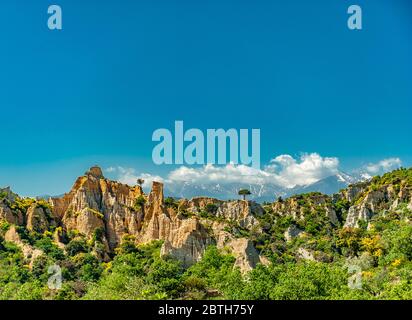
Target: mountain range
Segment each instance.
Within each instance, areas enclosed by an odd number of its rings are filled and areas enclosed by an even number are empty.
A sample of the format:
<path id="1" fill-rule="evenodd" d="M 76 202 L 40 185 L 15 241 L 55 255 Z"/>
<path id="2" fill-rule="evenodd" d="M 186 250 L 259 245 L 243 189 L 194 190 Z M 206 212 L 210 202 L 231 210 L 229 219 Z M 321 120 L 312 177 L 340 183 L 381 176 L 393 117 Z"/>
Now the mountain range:
<path id="1" fill-rule="evenodd" d="M 176 199 L 165 197 L 165 184 L 153 181 L 150 193 L 145 193 L 140 185 L 132 186 L 106 178 L 100 168 L 95 166 L 76 179 L 71 189 L 63 195 L 45 200 L 22 197 L 12 192 L 10 188 L 0 189 L 0 299 L 128 299 L 132 298 L 227 299 L 249 298 L 260 299 L 343 299 L 390 299 L 411 298 L 412 260 L 412 169 L 403 168 L 360 182 L 354 183 L 330 196 L 319 192 L 305 192 L 262 204 L 249 200 L 222 200 L 223 194 L 217 198 L 199 197 Z M 351 176 L 341 173 L 303 188 L 338 188 L 352 180 Z M 365 289 L 354 291 L 348 287 L 348 264 L 361 269 Z M 64 286 L 59 292 L 48 286 L 49 267 L 56 265 L 62 270 Z M 180 192 L 205 192 L 211 190 L 184 184 Z M 263 187 L 250 190 L 260 196 L 269 191 Z M 222 192 L 221 185 L 211 191 Z M 232 185 L 234 192 L 239 186 Z"/>
<path id="2" fill-rule="evenodd" d="M 365 175 L 359 174 L 350 174 L 340 171 L 340 172 L 317 181 L 311 184 L 303 185 L 298 185 L 292 188 L 287 188 L 271 184 L 245 184 L 220 182 L 216 184 L 214 183 L 206 183 L 200 184 L 187 181 L 177 182 L 170 184 L 165 187 L 165 195 L 176 198 L 190 198 L 199 196 L 217 198 L 224 200 L 238 198 L 237 193 L 239 189 L 245 188 L 251 191 L 250 199 L 260 203 L 267 202 L 272 202 L 279 197 L 288 197 L 297 194 L 312 192 L 320 192 L 324 194 L 331 195 L 348 186 L 354 183 L 365 181 Z"/>

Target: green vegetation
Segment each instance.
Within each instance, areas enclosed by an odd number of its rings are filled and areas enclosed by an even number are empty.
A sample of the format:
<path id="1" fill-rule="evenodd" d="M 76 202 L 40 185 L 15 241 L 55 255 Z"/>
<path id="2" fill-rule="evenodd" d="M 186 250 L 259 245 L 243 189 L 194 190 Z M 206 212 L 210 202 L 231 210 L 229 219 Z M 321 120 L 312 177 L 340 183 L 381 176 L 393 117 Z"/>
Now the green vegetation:
<path id="1" fill-rule="evenodd" d="M 411 243 L 412 227 L 407 223 L 395 221 L 387 226 L 381 236 L 377 236 L 376 231 L 348 230 L 338 236 L 337 240 L 340 248 L 346 248 L 344 256 L 357 251 L 360 260 L 367 260 L 368 264 L 362 271 L 362 289 L 349 289 L 348 284 L 348 271 L 344 259 L 338 259 L 333 263 L 296 261 L 292 258 L 282 257 L 283 262 L 266 266 L 260 265 L 249 273 L 243 276 L 234 265 L 234 257 L 212 246 L 208 247 L 202 260 L 187 269 L 183 268 L 179 262 L 173 259 L 160 257 L 161 241 L 142 246 L 135 246 L 133 237 L 123 242 L 113 260 L 109 262 L 101 262 L 92 253 L 93 248 L 86 241 L 77 238 L 69 241 L 66 256 L 46 238 L 37 241 L 37 247 L 43 249 L 47 254 L 36 259 L 30 270 L 19 248 L 3 241 L 1 245 L 0 262 L 0 299 L 7 299 L 412 299 L 412 247 Z M 64 280 L 62 290 L 51 290 L 47 288 L 48 266 L 57 262 L 61 267 Z"/>
<path id="2" fill-rule="evenodd" d="M 288 299 L 412 299 L 412 212 L 408 209 L 409 199 L 398 202 L 396 207 L 387 207 L 378 212 L 368 221 L 359 221 L 359 228 L 342 227 L 350 207 L 362 200 L 370 192 L 378 191 L 387 186 L 395 192 L 412 187 L 412 170 L 400 169 L 374 179 L 368 184 L 362 185 L 363 190 L 357 198 L 350 202 L 343 197 L 331 198 L 318 193 L 298 195 L 285 199 L 279 198 L 275 204 L 264 204 L 264 214 L 256 216 L 262 229 L 241 227 L 236 221 L 227 221 L 216 217 L 218 206 L 209 203 L 199 214 L 203 218 L 227 224 L 224 230 L 237 237 L 246 237 L 251 240 L 259 252 L 270 261 L 267 265 L 259 265 L 253 270 L 243 275 L 236 266 L 235 259 L 228 251 L 209 245 L 201 261 L 185 269 L 179 261 L 160 255 L 162 241 L 137 246 L 135 237 L 127 234 L 110 257 L 105 252 L 104 228 L 97 228 L 88 239 L 75 229 L 67 233 L 60 227 L 52 227 L 44 233 L 30 231 L 23 227 L 15 226 L 22 243 L 45 253 L 33 259 L 24 256 L 21 246 L 4 241 L 5 233 L 13 226 L 4 219 L 0 219 L 0 299 Z M 17 198 L 12 204 L 4 196 L 1 201 L 14 210 L 20 210 L 24 215 L 33 203 L 50 210 L 48 202 Z M 58 290 L 49 289 L 47 283 L 50 276 L 48 269 L 54 265 L 60 266 L 63 278 L 62 288 Z M 361 272 L 362 288 L 352 289 L 347 285 L 351 275 L 348 268 L 356 265 Z M 176 210 L 178 204 L 174 198 L 166 198 L 165 206 Z M 313 261 L 303 259 L 298 253 L 302 248 L 313 255 Z M 298 234 L 285 241 L 284 233 L 289 230 L 299 230 Z M 135 200 L 135 208 L 143 208 L 146 199 L 142 196 Z M 339 221 L 332 223 L 329 214 L 333 208 Z M 65 245 L 64 250 L 55 241 L 56 234 Z M 187 217 L 193 215 L 183 210 L 180 214 Z M 295 215 L 283 213 L 291 211 L 292 205 Z M 91 212 L 99 216 L 99 212 Z"/>
<path id="3" fill-rule="evenodd" d="M 137 179 L 137 183 L 141 188 L 143 184 L 144 184 L 145 180 L 141 178 L 139 178 Z"/>
<path id="4" fill-rule="evenodd" d="M 144 196 L 140 195 L 141 196 L 137 197 L 134 203 L 134 209 L 138 211 L 142 210 L 144 206 L 144 205 L 146 202 L 146 200 Z"/>
<path id="5" fill-rule="evenodd" d="M 165 206 L 173 209 L 177 210 L 178 206 L 178 205 L 177 201 L 173 198 L 171 197 L 167 197 L 164 201 Z"/>
<path id="6" fill-rule="evenodd" d="M 240 195 L 244 198 L 242 199 L 245 200 L 247 195 L 249 195 L 252 193 L 247 189 L 241 189 L 238 191 L 238 195 Z"/>

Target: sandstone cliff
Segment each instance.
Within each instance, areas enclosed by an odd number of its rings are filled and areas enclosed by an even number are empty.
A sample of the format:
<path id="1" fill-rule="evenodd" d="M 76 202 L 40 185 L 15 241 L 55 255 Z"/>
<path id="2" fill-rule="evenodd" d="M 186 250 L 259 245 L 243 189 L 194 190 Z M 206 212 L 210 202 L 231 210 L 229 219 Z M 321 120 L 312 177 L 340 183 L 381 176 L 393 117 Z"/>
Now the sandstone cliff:
<path id="1" fill-rule="evenodd" d="M 403 204 L 407 209 L 412 210 L 412 185 L 410 181 L 397 178 L 389 178 L 392 174 L 387 174 L 385 180 L 385 176 L 381 179 L 376 178 L 376 179 L 366 183 L 362 183 L 351 186 L 346 190 L 344 190 L 335 196 L 335 200 L 346 200 L 350 205 L 347 213 L 347 217 L 344 226 L 347 227 L 359 227 L 359 222 L 361 221 L 368 222 L 375 214 L 392 210 L 392 211 L 401 210 Z M 392 175 L 396 176 L 396 170 Z"/>
<path id="2" fill-rule="evenodd" d="M 52 198 L 47 201 L 19 197 L 8 188 L 0 190 L 0 220 L 3 229 L 7 231 L 6 240 L 14 242 L 22 248 L 26 257 L 41 254 L 21 240 L 14 226 L 22 226 L 27 232 L 40 234 L 54 232 L 53 240 L 60 248 L 65 249 L 65 235 L 83 236 L 91 243 L 98 241 L 94 254 L 102 260 L 109 260 L 124 239 L 133 239 L 137 245 L 157 240 L 164 241 L 160 252 L 164 256 L 172 256 L 182 261 L 183 265 L 189 266 L 200 260 L 209 245 L 215 245 L 219 248 L 232 252 L 236 259 L 236 265 L 244 272 L 253 268 L 259 263 L 267 263 L 257 249 L 262 250 L 262 246 L 275 252 L 283 250 L 285 245 L 293 245 L 295 238 L 308 243 L 297 251 L 297 258 L 327 261 L 328 257 L 323 258 L 309 243 L 312 236 L 320 232 L 323 236 L 328 237 L 338 228 L 358 228 L 377 214 L 384 214 L 388 211 L 412 210 L 412 180 L 410 170 L 399 170 L 371 180 L 350 186 L 332 197 L 318 193 L 312 193 L 293 196 L 287 199 L 280 199 L 264 208 L 255 202 L 241 200 L 226 201 L 205 197 L 177 200 L 164 197 L 163 183 L 153 182 L 150 194 L 145 194 L 140 186 L 131 186 L 106 179 L 99 167 L 93 167 L 77 179 L 69 193 L 57 198 Z M 272 238 L 269 232 L 276 232 L 278 226 L 280 228 L 283 244 Z M 275 241 L 276 245 L 272 246 L 269 241 Z"/>
<path id="3" fill-rule="evenodd" d="M 163 240 L 162 255 L 170 255 L 182 261 L 186 267 L 200 260 L 208 245 L 217 244 L 221 247 L 228 247 L 237 259 L 236 264 L 244 271 L 250 270 L 259 262 L 263 261 L 251 242 L 246 239 L 239 239 L 223 229 L 229 224 L 235 224 L 242 228 L 259 228 L 259 224 L 255 216 L 262 215 L 264 211 L 261 206 L 255 203 L 246 201 L 238 201 L 226 202 L 208 198 L 195 198 L 191 200 L 183 200 L 176 206 L 166 206 L 163 191 L 163 184 L 154 181 L 150 194 L 145 195 L 139 186 L 133 187 L 105 179 L 99 167 L 93 167 L 83 176 L 78 178 L 70 192 L 62 197 L 49 199 L 53 207 L 52 217 L 67 231 L 75 231 L 91 238 L 98 229 L 103 230 L 103 242 L 108 244 L 107 253 L 112 253 L 121 242 L 124 236 L 133 236 L 139 244 L 157 240 Z M 40 213 L 30 208 L 30 216 L 37 216 L 36 227 L 42 229 L 46 224 Z M 215 208 L 206 219 L 202 215 L 208 204 L 213 204 Z M 34 223 L 29 224 L 33 229 Z"/>

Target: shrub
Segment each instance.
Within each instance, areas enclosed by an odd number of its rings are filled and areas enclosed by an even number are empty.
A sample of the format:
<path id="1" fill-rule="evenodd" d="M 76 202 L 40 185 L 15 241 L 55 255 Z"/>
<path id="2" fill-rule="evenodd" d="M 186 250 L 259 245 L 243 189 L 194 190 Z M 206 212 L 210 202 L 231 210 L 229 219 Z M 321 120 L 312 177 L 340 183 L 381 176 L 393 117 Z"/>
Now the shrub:
<path id="1" fill-rule="evenodd" d="M 134 208 L 137 210 L 141 210 L 144 206 L 145 202 L 146 204 L 146 198 L 145 200 L 144 196 L 140 195 L 140 196 L 136 198 L 134 204 Z"/>

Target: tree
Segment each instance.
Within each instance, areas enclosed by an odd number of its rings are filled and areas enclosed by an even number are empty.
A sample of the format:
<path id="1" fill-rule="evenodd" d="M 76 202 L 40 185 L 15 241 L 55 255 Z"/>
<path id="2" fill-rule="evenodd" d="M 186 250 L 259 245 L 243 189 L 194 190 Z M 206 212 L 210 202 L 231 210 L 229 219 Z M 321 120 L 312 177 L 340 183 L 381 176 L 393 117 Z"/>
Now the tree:
<path id="1" fill-rule="evenodd" d="M 137 183 L 141 188 L 143 184 L 144 184 L 145 180 L 141 178 L 139 178 L 137 179 Z"/>
<path id="2" fill-rule="evenodd" d="M 243 196 L 243 200 L 247 199 L 246 198 L 246 195 L 250 195 L 252 193 L 247 189 L 240 189 L 238 193 L 238 194 Z"/>

